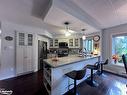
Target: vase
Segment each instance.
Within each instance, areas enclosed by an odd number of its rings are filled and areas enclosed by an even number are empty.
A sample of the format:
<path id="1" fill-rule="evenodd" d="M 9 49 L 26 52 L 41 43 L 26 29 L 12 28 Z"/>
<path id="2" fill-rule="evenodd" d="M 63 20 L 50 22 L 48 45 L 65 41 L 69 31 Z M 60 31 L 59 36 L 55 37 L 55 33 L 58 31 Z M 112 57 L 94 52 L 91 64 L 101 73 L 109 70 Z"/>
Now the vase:
<path id="1" fill-rule="evenodd" d="M 117 62 L 117 60 L 115 58 L 114 61 L 115 65 Z"/>

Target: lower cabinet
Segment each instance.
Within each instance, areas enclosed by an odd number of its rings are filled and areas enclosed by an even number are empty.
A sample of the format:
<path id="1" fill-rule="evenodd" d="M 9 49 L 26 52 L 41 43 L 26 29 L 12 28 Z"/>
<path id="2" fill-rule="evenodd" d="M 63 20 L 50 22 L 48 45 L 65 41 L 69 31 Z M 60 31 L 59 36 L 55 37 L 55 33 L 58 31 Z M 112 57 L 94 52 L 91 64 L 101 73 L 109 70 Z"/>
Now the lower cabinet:
<path id="1" fill-rule="evenodd" d="M 33 71 L 33 49 L 30 47 L 29 47 L 25 46 L 27 47 L 18 47 L 16 51 L 17 51 L 16 54 L 16 74 L 18 75 L 32 71 Z"/>

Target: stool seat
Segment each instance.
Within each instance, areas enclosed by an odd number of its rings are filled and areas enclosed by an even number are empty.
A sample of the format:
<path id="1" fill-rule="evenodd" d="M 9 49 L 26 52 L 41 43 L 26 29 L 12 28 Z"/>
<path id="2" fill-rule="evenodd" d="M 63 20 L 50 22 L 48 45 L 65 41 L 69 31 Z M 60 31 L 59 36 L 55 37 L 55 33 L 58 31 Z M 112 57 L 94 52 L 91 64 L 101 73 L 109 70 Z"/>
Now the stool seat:
<path id="1" fill-rule="evenodd" d="M 70 78 L 75 79 L 77 74 L 75 70 L 66 74 L 64 74 Z"/>
<path id="2" fill-rule="evenodd" d="M 71 95 L 76 95 L 77 91 L 76 90 L 76 80 L 80 80 L 81 79 L 85 76 L 86 70 L 87 69 L 84 69 L 80 70 L 76 70 L 78 71 L 74 70 L 66 74 L 65 75 L 72 79 L 74 79 L 74 93 Z"/>
<path id="3" fill-rule="evenodd" d="M 87 65 L 87 68 L 90 69 L 97 70 L 97 66 L 91 65 Z"/>

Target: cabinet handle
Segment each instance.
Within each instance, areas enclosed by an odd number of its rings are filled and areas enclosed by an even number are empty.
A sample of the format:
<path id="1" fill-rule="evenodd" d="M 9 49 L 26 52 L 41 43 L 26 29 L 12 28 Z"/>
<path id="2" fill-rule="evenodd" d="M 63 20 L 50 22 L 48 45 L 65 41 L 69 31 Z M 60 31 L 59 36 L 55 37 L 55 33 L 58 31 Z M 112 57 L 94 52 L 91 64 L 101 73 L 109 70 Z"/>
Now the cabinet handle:
<path id="1" fill-rule="evenodd" d="M 23 57 L 26 58 L 28 57 Z"/>

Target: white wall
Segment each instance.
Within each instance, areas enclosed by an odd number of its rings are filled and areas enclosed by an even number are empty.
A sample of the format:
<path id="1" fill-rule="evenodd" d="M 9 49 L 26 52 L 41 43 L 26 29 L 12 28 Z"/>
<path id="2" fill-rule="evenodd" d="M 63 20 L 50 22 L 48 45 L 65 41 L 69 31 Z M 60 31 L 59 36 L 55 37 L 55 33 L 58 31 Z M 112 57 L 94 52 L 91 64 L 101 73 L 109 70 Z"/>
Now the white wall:
<path id="1" fill-rule="evenodd" d="M 99 51 L 101 52 L 99 54 L 102 55 L 102 32 L 101 31 L 98 31 L 99 32 L 91 33 L 91 34 L 86 35 L 86 37 L 90 38 L 89 37 L 92 37 L 93 38 L 95 35 L 99 35 L 100 36 L 100 40 L 98 42 L 95 42 L 94 40 L 93 44 L 98 43 L 99 44 Z M 101 57 L 100 59 L 102 59 Z M 102 57 L 102 56 L 101 56 Z"/>
<path id="2" fill-rule="evenodd" d="M 106 29 L 103 30 L 102 35 L 102 56 L 103 60 L 106 60 L 108 57 L 110 59 L 109 62 L 111 64 L 111 60 L 112 56 L 111 58 L 112 54 L 112 36 L 117 34 L 126 33 L 127 33 L 127 24 L 123 24 L 125 25 L 122 25 L 110 28 Z M 119 69 L 119 70 L 119 71 L 125 68 L 117 66 L 115 67 L 114 65 L 110 65 L 112 66 L 109 68 L 112 68 L 112 70 L 116 71 L 116 68 L 117 68 Z M 119 68 L 122 68 L 120 69 Z M 118 71 L 117 72 L 118 74 Z"/>
<path id="3" fill-rule="evenodd" d="M 127 24 L 123 24 L 125 25 L 122 25 L 110 28 L 106 29 L 103 30 L 102 35 L 102 44 L 103 48 L 102 49 L 103 53 L 102 54 L 103 59 L 111 58 L 111 55 L 112 51 L 111 53 L 112 49 L 112 36 L 117 34 L 126 33 L 127 33 Z"/>
<path id="4" fill-rule="evenodd" d="M 12 77 L 16 76 L 15 75 L 15 63 L 16 65 L 15 60 L 15 31 L 22 32 L 29 32 L 34 34 L 34 35 L 40 34 L 43 35 L 51 37 L 53 36 L 44 29 L 41 29 L 30 27 L 19 25 L 8 22 L 2 22 L 1 27 L 2 32 L 1 37 L 1 55 L 2 53 L 1 60 L 0 76 L 0 80 Z M 5 40 L 6 35 L 7 36 L 11 36 L 14 38 L 12 39 L 14 40 L 10 41 Z M 34 68 L 36 72 L 36 64 L 37 64 L 35 59 L 34 59 L 35 63 L 34 61 Z M 36 49 L 34 52 L 35 57 L 34 58 L 36 58 L 37 57 L 36 53 Z M 33 41 L 37 40 L 36 36 L 35 36 L 35 40 Z M 35 49 L 36 45 L 35 43 L 34 47 Z"/>

